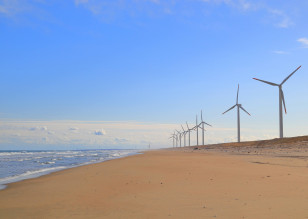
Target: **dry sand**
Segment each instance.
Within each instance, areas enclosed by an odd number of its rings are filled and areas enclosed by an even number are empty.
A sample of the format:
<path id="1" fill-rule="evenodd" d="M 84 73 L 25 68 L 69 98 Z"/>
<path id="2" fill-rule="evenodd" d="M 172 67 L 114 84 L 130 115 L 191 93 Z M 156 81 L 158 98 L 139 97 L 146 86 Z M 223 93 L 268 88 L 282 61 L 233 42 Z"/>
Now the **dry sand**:
<path id="1" fill-rule="evenodd" d="M 41 177 L 11 184 L 7 189 L 0 191 L 0 218 L 143 218 L 272 218 L 308 218 L 308 175 L 307 160 L 290 157 L 256 155 L 231 155 L 227 153 L 208 152 L 207 150 L 195 150 L 191 148 L 184 151 L 173 151 L 163 150 L 147 152 L 142 154 L 91 165 L 65 170 Z"/>

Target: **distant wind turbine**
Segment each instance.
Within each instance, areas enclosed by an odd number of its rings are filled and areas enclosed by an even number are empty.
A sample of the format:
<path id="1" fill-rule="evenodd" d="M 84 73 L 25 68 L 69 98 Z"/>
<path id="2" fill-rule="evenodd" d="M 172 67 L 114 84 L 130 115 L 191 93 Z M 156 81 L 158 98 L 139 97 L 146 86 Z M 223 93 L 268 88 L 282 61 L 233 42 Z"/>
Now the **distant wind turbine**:
<path id="1" fill-rule="evenodd" d="M 170 140 L 172 137 L 173 141 L 173 147 L 177 146 L 175 144 L 175 142 L 177 137 L 176 136 L 175 132 L 172 134 L 171 135 Z"/>
<path id="2" fill-rule="evenodd" d="M 203 121 L 202 113 L 202 109 L 201 112 L 201 123 L 199 125 L 203 126 L 201 127 L 202 129 L 202 145 L 204 145 L 204 130 L 205 132 L 204 125 L 212 126 L 211 125 Z"/>
<path id="3" fill-rule="evenodd" d="M 174 129 L 174 133 L 176 138 L 176 147 L 180 146 L 179 145 L 179 134 L 177 134 L 175 133 L 179 131 L 175 130 Z"/>
<path id="4" fill-rule="evenodd" d="M 181 148 L 181 139 L 182 133 L 177 130 L 176 130 L 178 133 L 179 138 L 180 142 L 180 145 L 179 145 Z"/>
<path id="5" fill-rule="evenodd" d="M 229 111 L 236 107 L 237 107 L 237 126 L 238 138 L 238 142 L 240 142 L 240 109 L 241 109 L 249 115 L 250 115 L 242 106 L 242 105 L 238 103 L 239 88 L 239 84 L 238 86 L 237 95 L 236 104 L 229 109 L 222 114 L 224 114 Z"/>
<path id="6" fill-rule="evenodd" d="M 279 89 L 279 126 L 280 138 L 283 138 L 283 119 L 282 106 L 282 102 L 285 110 L 285 113 L 287 113 L 285 104 L 284 95 L 282 90 L 282 86 L 298 69 L 302 66 L 300 66 L 294 71 L 279 84 L 274 83 L 262 80 L 256 78 L 252 78 L 254 79 L 268 84 L 273 86 L 277 86 Z"/>
<path id="7" fill-rule="evenodd" d="M 188 131 L 187 131 L 189 135 L 189 146 L 191 146 L 190 143 L 190 132 L 194 129 L 190 129 L 186 120 L 186 126 L 187 124 Z"/>
<path id="8" fill-rule="evenodd" d="M 196 135 L 197 139 L 197 146 L 199 145 L 198 141 L 199 143 L 198 138 L 199 140 L 198 133 L 198 126 L 199 128 L 198 123 L 197 114 L 196 116 L 196 126 L 194 128 L 196 129 L 197 137 Z"/>
<path id="9" fill-rule="evenodd" d="M 174 136 L 172 134 L 171 137 L 168 138 L 171 139 L 172 137 L 173 141 L 173 148 L 174 146 Z"/>
<path id="10" fill-rule="evenodd" d="M 184 129 L 182 125 L 181 126 L 183 131 L 184 141 L 184 148 L 186 145 L 186 133 L 187 133 Z"/>
<path id="11" fill-rule="evenodd" d="M 176 133 L 175 132 L 174 130 L 175 143 L 175 147 L 179 146 L 178 145 L 178 137 Z"/>

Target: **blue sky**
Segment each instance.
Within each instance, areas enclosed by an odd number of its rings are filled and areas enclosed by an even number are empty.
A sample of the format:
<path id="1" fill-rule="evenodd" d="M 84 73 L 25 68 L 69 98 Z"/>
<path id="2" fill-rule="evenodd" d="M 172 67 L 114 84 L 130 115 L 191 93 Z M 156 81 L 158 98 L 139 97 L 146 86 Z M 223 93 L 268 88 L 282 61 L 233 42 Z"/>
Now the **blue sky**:
<path id="1" fill-rule="evenodd" d="M 167 136 L 172 129 L 187 121 L 193 124 L 195 115 L 203 109 L 206 120 L 216 128 L 209 131 L 208 143 L 235 140 L 236 111 L 232 111 L 223 116 L 220 114 L 235 103 L 237 84 L 240 83 L 240 101 L 253 117 L 242 115 L 243 140 L 271 138 L 278 136 L 278 89 L 253 80 L 254 77 L 278 83 L 299 66 L 303 66 L 283 87 L 285 94 L 288 114 L 284 118 L 286 136 L 304 135 L 308 133 L 306 113 L 308 108 L 306 83 L 308 79 L 307 71 L 308 33 L 307 17 L 308 1 L 291 1 L 205 0 L 166 0 L 117 0 L 113 1 L 95 0 L 55 0 L 51 1 L 39 0 L 0 0 L 0 40 L 1 44 L 0 57 L 0 114 L 2 130 L 7 130 L 8 124 L 14 132 L 0 135 L 0 147 L 5 148 L 31 147 L 32 144 L 46 144 L 37 139 L 43 139 L 41 130 L 30 140 L 20 139 L 21 125 L 32 131 L 34 127 L 45 127 L 59 120 L 59 128 L 64 120 L 80 124 L 87 123 L 88 133 L 95 133 L 99 129 L 103 129 L 107 132 L 91 147 L 108 146 L 112 140 L 106 141 L 109 132 L 105 122 L 119 124 L 133 123 L 139 128 L 119 131 L 117 136 L 116 126 L 112 128 L 113 139 L 126 139 L 126 146 L 143 145 L 147 142 L 156 142 L 157 147 L 168 144 Z M 140 134 L 140 123 L 152 124 L 155 131 L 160 123 L 163 127 L 160 141 L 149 132 L 146 136 Z M 54 128 L 58 131 L 50 132 L 49 139 L 59 139 L 46 145 L 52 147 L 61 144 L 62 129 Z M 76 145 L 71 135 L 65 142 L 65 147 Z M 90 124 L 99 121 L 101 128 Z M 18 128 L 12 125 L 11 121 L 18 122 Z M 86 146 L 85 140 L 78 147 Z M 223 133 L 224 129 L 230 129 L 229 133 Z M 33 127 L 24 125 L 33 122 Z"/>

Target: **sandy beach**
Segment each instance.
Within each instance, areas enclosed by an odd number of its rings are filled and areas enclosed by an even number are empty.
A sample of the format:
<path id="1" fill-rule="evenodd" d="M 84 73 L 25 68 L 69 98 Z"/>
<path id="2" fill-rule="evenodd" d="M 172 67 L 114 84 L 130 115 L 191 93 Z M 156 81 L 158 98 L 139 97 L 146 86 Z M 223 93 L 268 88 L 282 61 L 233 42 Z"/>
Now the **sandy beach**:
<path id="1" fill-rule="evenodd" d="M 105 162 L 65 170 L 37 178 L 10 184 L 7 189 L 0 191 L 0 218 L 238 218 L 308 218 L 308 175 L 307 160 L 290 156 L 286 157 L 257 154 L 253 155 L 233 154 L 222 152 L 190 148 L 185 150 L 159 150 Z"/>

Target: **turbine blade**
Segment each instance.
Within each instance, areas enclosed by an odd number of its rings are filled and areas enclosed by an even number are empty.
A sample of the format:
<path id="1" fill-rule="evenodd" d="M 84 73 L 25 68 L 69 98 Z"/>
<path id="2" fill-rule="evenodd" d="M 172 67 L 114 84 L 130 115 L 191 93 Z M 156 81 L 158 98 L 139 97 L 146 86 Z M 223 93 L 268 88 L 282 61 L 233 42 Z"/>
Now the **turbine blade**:
<path id="1" fill-rule="evenodd" d="M 212 125 L 208 124 L 209 123 L 204 122 L 205 124 L 212 127 Z"/>
<path id="2" fill-rule="evenodd" d="M 292 72 L 289 76 L 284 79 L 280 85 L 284 84 L 298 69 L 302 66 L 299 66 L 296 70 Z"/>
<path id="3" fill-rule="evenodd" d="M 206 131 L 206 130 L 201 127 L 200 128 L 200 129 Z"/>
<path id="4" fill-rule="evenodd" d="M 251 116 L 241 105 L 240 108 L 249 115 Z"/>
<path id="5" fill-rule="evenodd" d="M 238 86 L 237 95 L 236 104 L 238 104 L 238 100 L 239 90 L 239 83 Z"/>
<path id="6" fill-rule="evenodd" d="M 285 103 L 284 94 L 282 90 L 281 89 L 282 100 L 285 111 L 285 114 L 287 114 Z"/>
<path id="7" fill-rule="evenodd" d="M 279 86 L 279 85 L 274 83 L 262 80 L 256 78 L 252 78 L 254 79 L 268 84 L 274 86 Z"/>
<path id="8" fill-rule="evenodd" d="M 185 131 L 182 125 L 181 126 L 182 128 L 184 132 L 185 132 Z"/>
<path id="9" fill-rule="evenodd" d="M 187 122 L 186 120 L 186 124 L 189 131 L 189 127 Z"/>
<path id="10" fill-rule="evenodd" d="M 201 121 L 203 121 L 202 113 L 202 109 L 201 112 Z"/>
<path id="11" fill-rule="evenodd" d="M 221 114 L 224 114 L 229 111 L 233 109 L 236 105 L 233 106 L 229 109 L 223 113 Z"/>
<path id="12" fill-rule="evenodd" d="M 196 126 L 197 124 L 197 114 L 196 116 Z"/>

